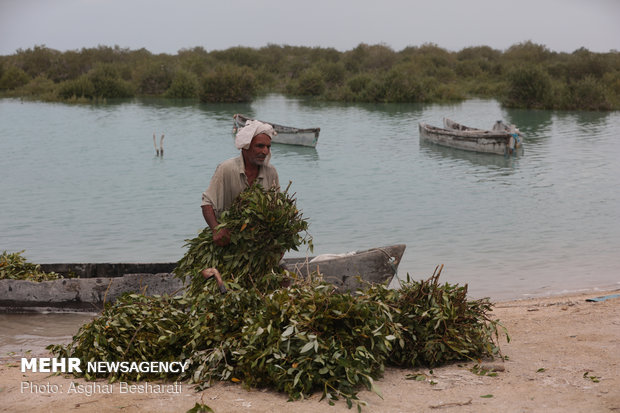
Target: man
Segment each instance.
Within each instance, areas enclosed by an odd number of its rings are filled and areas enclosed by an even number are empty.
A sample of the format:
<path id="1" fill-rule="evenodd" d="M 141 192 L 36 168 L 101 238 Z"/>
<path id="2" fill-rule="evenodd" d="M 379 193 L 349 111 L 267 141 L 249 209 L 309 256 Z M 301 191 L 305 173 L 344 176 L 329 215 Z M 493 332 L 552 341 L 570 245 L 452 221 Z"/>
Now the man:
<path id="1" fill-rule="evenodd" d="M 279 187 L 279 180 L 276 168 L 269 164 L 270 157 L 271 139 L 276 133 L 271 125 L 250 119 L 237 134 L 235 140 L 235 146 L 241 150 L 241 156 L 227 160 L 218 165 L 207 190 L 203 193 L 201 206 L 204 219 L 213 231 L 213 241 L 220 246 L 226 246 L 230 241 L 230 230 L 225 228 L 219 230 L 215 229 L 219 224 L 218 220 L 222 212 L 229 208 L 236 197 L 244 190 L 256 182 L 260 183 L 264 188 Z"/>

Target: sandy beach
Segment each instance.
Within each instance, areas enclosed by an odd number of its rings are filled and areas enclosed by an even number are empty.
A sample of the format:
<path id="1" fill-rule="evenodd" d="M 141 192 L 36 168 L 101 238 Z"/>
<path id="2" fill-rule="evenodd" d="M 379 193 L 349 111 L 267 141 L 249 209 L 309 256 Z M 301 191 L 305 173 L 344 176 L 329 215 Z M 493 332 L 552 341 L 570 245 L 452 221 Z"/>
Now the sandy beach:
<path id="1" fill-rule="evenodd" d="M 620 412 L 620 297 L 591 303 L 585 299 L 618 294 L 619 290 L 594 293 L 548 297 L 495 303 L 493 315 L 507 328 L 511 342 L 501 341 L 502 352 L 508 359 L 454 364 L 432 369 L 387 369 L 383 378 L 376 383 L 383 397 L 366 390 L 359 392 L 359 398 L 367 402 L 362 411 L 371 412 Z M 352 411 L 341 401 L 331 406 L 317 394 L 301 401 L 289 402 L 286 395 L 266 390 L 246 389 L 242 384 L 220 383 L 202 392 L 197 392 L 187 383 L 152 383 L 151 387 L 101 381 L 94 383 L 67 376 L 52 376 L 47 373 L 21 373 L 18 354 L 12 359 L 4 359 L 0 365 L 0 412 L 185 412 L 198 402 L 209 406 L 216 412 L 289 412 L 314 413 L 319 410 L 336 413 Z M 477 365 L 494 374 L 476 374 Z"/>

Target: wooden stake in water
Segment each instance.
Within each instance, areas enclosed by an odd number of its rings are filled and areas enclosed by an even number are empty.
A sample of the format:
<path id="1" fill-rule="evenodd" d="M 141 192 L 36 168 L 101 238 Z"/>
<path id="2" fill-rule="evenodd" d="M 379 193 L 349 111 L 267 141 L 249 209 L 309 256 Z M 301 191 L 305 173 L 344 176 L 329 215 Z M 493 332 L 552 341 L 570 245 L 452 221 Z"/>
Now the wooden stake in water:
<path id="1" fill-rule="evenodd" d="M 164 134 L 162 134 L 160 140 L 160 145 L 158 149 L 156 141 L 156 135 L 154 131 L 153 136 L 153 141 L 156 153 L 156 156 L 162 156 L 162 158 L 164 153 L 163 146 Z"/>

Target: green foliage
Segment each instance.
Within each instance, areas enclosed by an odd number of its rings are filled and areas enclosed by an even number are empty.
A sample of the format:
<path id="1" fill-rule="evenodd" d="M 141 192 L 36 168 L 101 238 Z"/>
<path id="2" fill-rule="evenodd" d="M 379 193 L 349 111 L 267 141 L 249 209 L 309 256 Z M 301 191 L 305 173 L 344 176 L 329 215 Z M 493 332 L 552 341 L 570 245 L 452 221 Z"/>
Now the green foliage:
<path id="1" fill-rule="evenodd" d="M 353 94 L 358 94 L 365 90 L 372 81 L 372 77 L 368 74 L 360 74 L 350 78 L 347 82 L 347 85 Z"/>
<path id="2" fill-rule="evenodd" d="M 96 93 L 94 84 L 87 75 L 83 75 L 78 78 L 60 83 L 58 87 L 58 94 L 60 98 L 67 100 L 77 98 L 85 98 L 92 99 L 96 97 Z"/>
<path id="3" fill-rule="evenodd" d="M 230 64 L 232 66 L 245 66 L 251 68 L 257 68 L 262 62 L 262 56 L 258 50 L 252 48 L 237 46 L 221 51 L 213 51 L 212 54 L 215 59 L 226 64 Z"/>
<path id="4" fill-rule="evenodd" d="M 322 74 L 323 78 L 327 84 L 332 85 L 340 85 L 344 82 L 346 75 L 346 68 L 342 62 L 323 62 L 318 65 L 318 71 Z"/>
<path id="5" fill-rule="evenodd" d="M 415 65 L 408 64 L 395 67 L 389 71 L 386 78 L 387 88 L 386 100 L 397 102 L 409 102 L 413 101 L 422 102 L 427 101 L 433 93 L 432 87 L 425 82 L 425 80 L 417 70 Z"/>
<path id="6" fill-rule="evenodd" d="M 379 45 L 370 45 L 362 43 L 350 52 L 346 52 L 344 58 L 345 67 L 352 72 L 362 69 L 370 71 L 379 70 L 388 70 L 397 62 L 397 56 L 389 46 L 381 44 Z"/>
<path id="7" fill-rule="evenodd" d="M 286 393 L 293 400 L 304 398 L 318 390 L 330 403 L 343 397 L 349 406 L 358 402 L 357 393 L 360 387 L 379 392 L 375 385 L 387 365 L 405 367 L 442 364 L 451 361 L 497 355 L 498 322 L 489 318 L 490 304 L 487 300 L 465 301 L 466 288 L 437 283 L 438 274 L 425 281 L 406 282 L 400 290 L 390 290 L 384 285 L 375 285 L 355 295 L 336 293 L 333 286 L 316 279 L 297 282 L 288 288 L 277 288 L 272 290 L 246 289 L 232 282 L 226 296 L 206 291 L 197 295 L 174 298 L 126 295 L 105 309 L 101 316 L 82 327 L 69 345 L 48 347 L 57 357 L 77 357 L 84 361 L 186 361 L 187 371 L 182 374 L 163 373 L 144 375 L 135 372 L 100 374 L 111 380 L 169 379 L 190 381 L 204 387 L 217 380 L 240 382 L 252 387 L 265 387 Z"/>
<path id="8" fill-rule="evenodd" d="M 93 99 L 102 98 L 125 98 L 134 96 L 134 89 L 131 83 L 121 78 L 121 69 L 111 64 L 99 64 L 86 74 L 74 79 L 61 82 L 58 87 L 58 95 L 61 99 L 68 100 L 79 98 Z"/>
<path id="9" fill-rule="evenodd" d="M 530 41 L 513 45 L 504 52 L 485 46 L 468 47 L 454 53 L 433 44 L 407 47 L 397 53 L 385 44 L 371 45 L 362 43 L 351 50 L 342 52 L 329 48 L 270 45 L 260 48 L 236 47 L 208 52 L 202 47 L 180 50 L 177 55 L 153 54 L 144 49 L 134 50 L 103 46 L 75 51 L 61 52 L 41 46 L 18 51 L 13 55 L 0 57 L 0 88 L 4 95 L 69 100 L 130 97 L 136 93 L 173 98 L 199 97 L 203 102 L 249 102 L 259 93 L 281 93 L 312 96 L 324 100 L 374 102 L 433 102 L 462 100 L 466 95 L 499 99 L 505 106 L 553 109 L 620 110 L 620 52 L 594 53 L 582 48 L 570 53 L 557 53 Z M 46 77 L 58 86 L 59 93 L 54 93 L 40 81 Z M 93 93 L 80 79 L 86 75 L 94 87 Z M 596 86 L 590 94 L 581 88 L 586 85 Z M 39 83 L 30 88 L 21 88 L 30 82 Z M 599 85 L 605 89 L 605 94 L 599 93 Z"/>
<path id="10" fill-rule="evenodd" d="M 198 76 L 199 75 L 207 71 L 212 59 L 210 55 L 201 47 L 196 47 L 190 50 L 184 48 L 178 52 L 178 64 L 181 69 L 192 73 Z"/>
<path id="11" fill-rule="evenodd" d="M 87 75 L 94 88 L 94 96 L 100 98 L 125 98 L 134 96 L 134 88 L 132 84 L 126 81 L 121 78 L 121 69 L 111 64 L 100 64 L 91 70 Z"/>
<path id="12" fill-rule="evenodd" d="M 213 409 L 207 405 L 200 403 L 195 403 L 195 405 L 190 409 L 185 413 L 214 413 Z"/>
<path id="13" fill-rule="evenodd" d="M 472 61 L 495 62 L 499 61 L 501 57 L 501 52 L 492 48 L 488 46 L 477 46 L 473 47 L 469 47 L 465 48 L 458 52 L 457 52 L 456 56 L 459 61 L 465 61 L 469 60 Z"/>
<path id="14" fill-rule="evenodd" d="M 24 50 L 19 50 L 19 66 L 32 78 L 45 74 L 52 68 L 57 61 L 60 54 L 59 52 L 48 48 L 43 45 L 39 46 L 38 45 L 33 47 L 35 48 Z"/>
<path id="15" fill-rule="evenodd" d="M 16 89 L 25 85 L 31 80 L 30 76 L 23 70 L 17 67 L 13 66 L 9 66 L 4 72 L 0 80 L 0 89 L 7 89 L 9 90 Z"/>
<path id="16" fill-rule="evenodd" d="M 51 272 L 47 273 L 41 270 L 41 265 L 30 263 L 21 255 L 24 251 L 13 253 L 9 253 L 4 250 L 0 257 L 0 279 L 25 280 L 39 282 L 44 281 L 55 280 L 63 277 L 57 273 Z"/>
<path id="17" fill-rule="evenodd" d="M 526 62 L 531 65 L 535 65 L 540 64 L 549 60 L 553 57 L 553 53 L 547 49 L 544 45 L 537 44 L 530 41 L 527 42 L 516 44 L 510 47 L 504 54 L 504 59 L 511 64 L 523 64 Z"/>
<path id="18" fill-rule="evenodd" d="M 112 305 L 108 305 L 98 317 L 81 327 L 68 346 L 52 345 L 47 348 L 59 357 L 76 357 L 82 360 L 84 367 L 88 361 L 153 361 L 170 362 L 189 357 L 183 351 L 192 332 L 188 329 L 189 322 L 188 301 L 182 297 L 154 296 L 145 296 L 137 294 L 125 294 Z M 132 380 L 166 378 L 169 374 L 162 372 L 147 377 L 139 372 L 116 372 L 104 375 L 112 381 L 123 379 Z M 84 368 L 81 374 L 88 379 L 94 379 L 98 374 L 91 374 Z"/>
<path id="19" fill-rule="evenodd" d="M 592 76 L 586 76 L 585 78 L 569 84 L 566 89 L 566 95 L 562 109 L 600 110 L 610 110 L 611 106 L 606 96 L 606 91 L 602 83 Z"/>
<path id="20" fill-rule="evenodd" d="M 620 106 L 620 69 L 619 71 L 606 73 L 602 80 L 602 84 L 607 86 L 605 88 L 607 91 L 609 100 L 612 101 L 612 107 L 616 108 Z M 620 68 L 620 61 L 619 66 Z"/>
<path id="21" fill-rule="evenodd" d="M 202 88 L 199 94 L 200 100 L 204 102 L 226 102 L 230 103 L 251 101 L 255 93 L 257 87 L 254 75 L 249 68 L 226 65 L 219 67 L 215 70 L 205 75 L 202 81 Z"/>
<path id="22" fill-rule="evenodd" d="M 217 268 L 221 274 L 223 279 L 230 280 L 241 285 L 245 288 L 268 288 L 274 280 L 267 275 L 277 268 L 282 255 L 288 250 L 297 250 L 302 243 L 311 242 L 308 236 L 302 237 L 299 233 L 308 229 L 308 223 L 302 217 L 301 212 L 297 209 L 294 198 L 286 191 L 282 192 L 275 188 L 265 190 L 257 182 L 239 195 L 228 210 L 221 214 L 218 229 L 227 227 L 231 232 L 230 244 L 222 248 L 213 243 L 211 228 L 207 227 L 195 238 L 187 241 L 188 251 L 178 263 L 174 271 L 176 276 L 184 281 L 189 280 L 190 284 L 188 290 L 191 295 L 196 295 L 204 289 L 205 281 L 199 272 L 206 268 Z"/>
<path id="23" fill-rule="evenodd" d="M 591 52 L 584 48 L 581 48 L 572 53 L 573 58 L 568 61 L 569 63 L 567 77 L 574 79 L 583 79 L 587 77 L 593 77 L 599 79 L 603 77 L 605 73 L 611 72 L 614 68 L 614 63 L 604 55 Z M 615 70 L 619 69 L 616 65 Z"/>
<path id="24" fill-rule="evenodd" d="M 590 375 L 590 372 L 586 372 L 583 374 L 583 378 L 591 380 L 594 383 L 599 383 L 601 378 L 601 377 Z"/>
<path id="25" fill-rule="evenodd" d="M 497 325 L 486 315 L 493 309 L 491 304 L 487 299 L 471 301 L 467 301 L 467 287 L 447 284 L 439 285 L 440 270 L 425 282 L 408 282 L 399 290 L 385 300 L 392 303 L 400 311 L 395 314 L 394 319 L 405 331 L 401 336 L 404 343 L 394 349 L 390 360 L 395 364 L 401 366 L 415 366 L 419 364 L 433 366 L 451 361 L 467 358 L 472 359 L 481 354 L 496 354 L 499 350 L 489 337 L 497 334 Z"/>
<path id="26" fill-rule="evenodd" d="M 40 75 L 35 78 L 31 81 L 19 89 L 21 96 L 33 97 L 37 97 L 45 100 L 52 101 L 57 100 L 57 88 L 53 81 L 49 79 L 44 75 Z"/>
<path id="27" fill-rule="evenodd" d="M 467 288 L 438 282 L 439 271 L 426 281 L 413 282 L 408 280 L 397 290 L 390 290 L 384 285 L 372 285 L 353 294 L 335 292 L 335 286 L 326 283 L 316 274 L 308 279 L 296 280 L 286 288 L 280 283 L 287 275 L 277 266 L 282 250 L 299 245 L 302 239 L 297 231 L 305 231 L 307 224 L 300 217 L 293 199 L 286 194 L 253 186 L 243 193 L 228 215 L 222 217 L 222 226 L 233 229 L 232 247 L 222 252 L 215 251 L 211 238 L 205 235 L 191 241 L 189 250 L 176 269 L 177 275 L 191 278 L 189 288 L 184 296 L 176 298 L 127 294 L 105 308 L 101 315 L 81 328 L 70 344 L 47 347 L 58 357 L 78 357 L 85 364 L 89 361 L 185 361 L 186 372 L 141 375 L 137 372 L 101 373 L 97 375 L 81 372 L 86 378 L 107 377 L 110 381 L 157 379 L 187 380 L 203 388 L 218 380 L 240 382 L 252 387 L 265 387 L 286 393 L 293 400 L 303 398 L 317 391 L 332 404 L 339 399 L 344 399 L 349 407 L 363 405 L 356 394 L 363 387 L 381 394 L 375 384 L 387 365 L 407 367 L 422 365 L 437 365 L 455 360 L 498 355 L 498 321 L 490 319 L 491 304 L 486 300 L 466 301 Z M 195 271 L 211 264 L 217 265 L 227 282 L 228 292 L 224 295 L 215 292 L 214 286 L 199 282 Z"/>
<path id="28" fill-rule="evenodd" d="M 297 95 L 302 95 L 317 96 L 322 94 L 325 89 L 325 81 L 322 73 L 315 68 L 311 68 L 302 72 L 297 80 L 292 83 L 288 89 L 290 93 Z"/>
<path id="29" fill-rule="evenodd" d="M 204 380 L 236 378 L 253 387 L 268 387 L 285 392 L 293 399 L 302 398 L 319 389 L 330 401 L 343 397 L 349 402 L 356 399 L 357 389 L 361 386 L 375 390 L 373 381 L 381 377 L 385 365 L 408 367 L 420 365 L 438 365 L 449 361 L 497 354 L 498 349 L 492 340 L 497 334 L 497 322 L 489 319 L 487 313 L 492 306 L 485 300 L 469 302 L 465 300 L 466 288 L 448 285 L 439 285 L 438 274 L 426 281 L 404 283 L 401 290 L 390 290 L 379 284 L 355 295 L 334 293 L 334 287 L 316 281 L 296 284 L 287 289 L 279 289 L 255 300 L 239 299 L 234 306 L 223 303 L 222 312 L 231 320 L 245 320 L 241 326 L 227 322 L 221 330 L 229 332 L 240 329 L 243 334 L 235 337 L 241 349 L 222 354 L 222 346 L 197 354 L 192 363 Z M 199 330 L 213 320 L 211 314 L 195 325 L 195 341 L 209 332 L 209 327 Z M 217 308 L 220 298 L 201 296 L 197 307 Z"/>
<path id="30" fill-rule="evenodd" d="M 549 75 L 539 66 L 522 66 L 514 69 L 508 74 L 509 82 L 507 96 L 503 103 L 507 106 L 512 107 L 535 108 L 544 108 L 547 104 L 550 98 L 552 85 Z"/>
<path id="31" fill-rule="evenodd" d="M 181 69 L 176 72 L 170 86 L 164 95 L 169 98 L 183 99 L 188 98 L 197 98 L 198 96 L 199 84 L 198 77 L 193 73 Z"/>
<path id="32" fill-rule="evenodd" d="M 141 94 L 152 95 L 160 95 L 165 93 L 171 86 L 173 79 L 173 75 L 171 69 L 163 63 L 154 62 L 139 76 L 139 91 Z"/>

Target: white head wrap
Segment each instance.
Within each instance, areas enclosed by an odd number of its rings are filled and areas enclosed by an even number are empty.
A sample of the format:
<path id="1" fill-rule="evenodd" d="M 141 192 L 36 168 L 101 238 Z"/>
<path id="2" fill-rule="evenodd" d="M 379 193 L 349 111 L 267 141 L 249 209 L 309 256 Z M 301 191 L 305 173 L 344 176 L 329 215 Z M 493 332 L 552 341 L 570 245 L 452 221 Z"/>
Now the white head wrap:
<path id="1" fill-rule="evenodd" d="M 235 140 L 235 146 L 239 149 L 248 149 L 252 140 L 254 136 L 261 134 L 265 134 L 272 138 L 276 133 L 272 125 L 255 120 L 247 120 L 245 126 L 239 130 L 237 134 Z"/>

